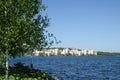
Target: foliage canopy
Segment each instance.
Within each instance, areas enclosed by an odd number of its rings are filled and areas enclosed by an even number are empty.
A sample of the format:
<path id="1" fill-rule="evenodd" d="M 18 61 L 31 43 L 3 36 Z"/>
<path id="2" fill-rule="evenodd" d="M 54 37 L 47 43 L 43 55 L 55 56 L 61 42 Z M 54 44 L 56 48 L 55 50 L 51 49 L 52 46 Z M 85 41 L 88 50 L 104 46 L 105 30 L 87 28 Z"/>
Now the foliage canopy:
<path id="1" fill-rule="evenodd" d="M 15 57 L 16 56 L 21 56 L 25 54 L 25 53 L 29 51 L 33 51 L 35 49 L 42 49 L 44 47 L 48 46 L 48 45 L 53 43 L 53 40 L 51 40 L 51 37 L 53 37 L 53 35 L 49 33 L 46 29 L 47 28 L 49 24 L 49 20 L 47 16 L 48 15 L 44 15 L 43 12 L 46 8 L 46 6 L 42 4 L 42 1 L 40 0 L 6 0 L 1 0 L 0 3 L 0 55 L 4 61 L 5 59 L 8 55 L 11 56 Z"/>

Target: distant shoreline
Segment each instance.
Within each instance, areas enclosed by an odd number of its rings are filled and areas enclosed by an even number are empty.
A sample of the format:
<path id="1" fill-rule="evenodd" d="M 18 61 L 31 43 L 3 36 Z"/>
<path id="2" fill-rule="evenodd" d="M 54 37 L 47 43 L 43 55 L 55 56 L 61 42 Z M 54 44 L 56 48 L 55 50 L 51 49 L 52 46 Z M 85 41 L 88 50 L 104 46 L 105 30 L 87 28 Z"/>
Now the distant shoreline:
<path id="1" fill-rule="evenodd" d="M 120 56 L 120 53 L 114 52 L 104 52 L 98 51 L 97 54 L 97 56 Z"/>
<path id="2" fill-rule="evenodd" d="M 108 53 L 110 54 L 102 53 L 98 53 L 98 55 L 80 55 L 83 56 L 120 56 L 120 53 Z M 54 56 L 78 56 L 76 55 L 51 55 L 47 57 Z M 38 55 L 39 56 L 47 56 L 45 55 Z M 26 56 L 31 56 L 31 55 L 25 55 Z M 33 56 L 37 56 L 36 55 L 32 55 Z"/>

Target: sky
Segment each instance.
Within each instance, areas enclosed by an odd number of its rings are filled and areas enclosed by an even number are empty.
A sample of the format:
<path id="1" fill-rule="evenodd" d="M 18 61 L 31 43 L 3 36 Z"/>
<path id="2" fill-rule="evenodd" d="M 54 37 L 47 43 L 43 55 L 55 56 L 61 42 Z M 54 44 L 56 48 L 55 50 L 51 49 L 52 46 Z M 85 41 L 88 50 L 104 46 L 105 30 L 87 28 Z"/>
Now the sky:
<path id="1" fill-rule="evenodd" d="M 50 26 L 48 27 L 48 31 L 54 34 L 55 37 L 63 43 L 58 44 L 54 44 L 53 47 L 62 47 L 66 48 L 68 47 L 72 48 L 85 49 L 92 49 L 96 51 L 101 51 L 116 52 L 120 52 L 120 0 L 43 0 L 43 4 L 44 4 L 49 7 L 45 11 L 50 19 Z"/>

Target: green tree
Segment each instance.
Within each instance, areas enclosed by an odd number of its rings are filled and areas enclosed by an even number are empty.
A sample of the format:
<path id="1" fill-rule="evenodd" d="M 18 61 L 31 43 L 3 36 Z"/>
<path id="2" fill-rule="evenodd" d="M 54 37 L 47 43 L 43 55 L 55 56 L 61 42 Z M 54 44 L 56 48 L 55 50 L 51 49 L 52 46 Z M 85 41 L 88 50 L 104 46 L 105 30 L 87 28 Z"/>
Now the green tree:
<path id="1" fill-rule="evenodd" d="M 46 29 L 47 28 L 49 24 L 49 20 L 47 16 L 48 15 L 44 15 L 43 12 L 46 8 L 46 6 L 42 4 L 42 1 L 40 0 L 5 0 L 1 0 L 0 3 L 0 58 L 1 63 L 5 63 L 4 66 L 5 67 L 6 65 L 6 75 L 8 75 L 8 56 L 13 56 L 13 57 L 17 56 L 21 56 L 25 54 L 26 52 L 30 51 L 32 53 L 34 49 L 36 49 L 41 50 L 41 49 L 50 45 L 54 42 L 53 41 L 51 38 L 53 37 L 53 35 L 49 33 Z"/>

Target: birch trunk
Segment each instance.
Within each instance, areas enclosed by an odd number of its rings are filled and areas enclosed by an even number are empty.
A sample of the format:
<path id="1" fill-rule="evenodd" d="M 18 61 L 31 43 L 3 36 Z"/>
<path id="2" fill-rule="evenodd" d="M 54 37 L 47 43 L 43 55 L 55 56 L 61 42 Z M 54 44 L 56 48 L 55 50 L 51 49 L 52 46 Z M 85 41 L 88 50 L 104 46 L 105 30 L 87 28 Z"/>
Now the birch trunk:
<path id="1" fill-rule="evenodd" d="M 8 80 L 9 69 L 8 62 L 8 49 L 5 54 L 5 68 L 6 72 L 5 70 L 6 74 L 7 75 L 5 75 Z M 6 0 L 4 2 L 4 6 L 5 12 L 4 10 L 5 17 L 6 19 L 7 15 L 7 11 L 6 4 Z M 6 27 L 8 28 L 6 23 L 5 26 Z M 8 30 L 5 32 L 8 33 Z M 7 44 L 7 43 L 6 42 L 6 44 Z"/>
<path id="2" fill-rule="evenodd" d="M 6 60 L 6 65 L 5 63 L 6 67 L 5 69 L 6 71 L 6 78 L 8 78 L 9 72 L 8 60 Z"/>

